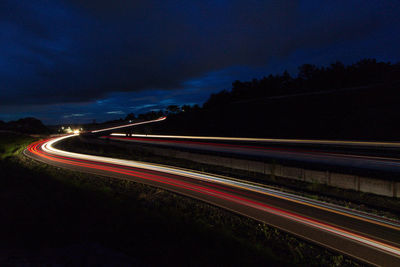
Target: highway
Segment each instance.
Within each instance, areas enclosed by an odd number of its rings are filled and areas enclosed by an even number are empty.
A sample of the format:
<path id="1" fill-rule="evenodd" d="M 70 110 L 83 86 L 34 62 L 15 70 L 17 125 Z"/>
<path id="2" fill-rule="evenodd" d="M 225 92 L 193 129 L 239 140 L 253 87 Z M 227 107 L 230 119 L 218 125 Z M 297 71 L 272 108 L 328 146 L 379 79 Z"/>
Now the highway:
<path id="1" fill-rule="evenodd" d="M 275 190 L 261 185 L 193 171 L 172 167 L 127 160 L 81 154 L 60 150 L 54 147 L 55 143 L 75 136 L 67 135 L 37 142 L 32 144 L 24 151 L 25 155 L 39 161 L 55 166 L 88 173 L 129 180 L 161 188 L 204 201 L 223 208 L 268 224 L 308 240 L 351 256 L 371 264 L 383 266 L 400 266 L 400 222 L 369 214 Z"/>
<path id="2" fill-rule="evenodd" d="M 130 142 L 168 147 L 201 151 L 214 152 L 220 154 L 235 155 L 241 157 L 250 157 L 260 159 L 269 159 L 284 160 L 294 162 L 299 162 L 317 166 L 330 166 L 336 168 L 345 168 L 372 171 L 379 173 L 400 173 L 400 143 L 394 142 L 372 142 L 350 141 L 312 140 L 288 139 L 235 138 L 229 137 L 176 136 L 168 135 L 148 135 L 134 134 L 127 136 L 124 134 L 112 133 L 108 136 L 102 136 L 99 138 L 126 142 Z"/>

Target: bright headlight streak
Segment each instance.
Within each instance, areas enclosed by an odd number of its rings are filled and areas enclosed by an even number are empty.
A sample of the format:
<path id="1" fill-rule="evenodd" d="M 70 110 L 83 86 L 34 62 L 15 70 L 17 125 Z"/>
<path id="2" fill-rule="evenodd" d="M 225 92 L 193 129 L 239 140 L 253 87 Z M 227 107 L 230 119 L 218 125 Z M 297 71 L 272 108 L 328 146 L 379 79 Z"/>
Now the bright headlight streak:
<path id="1" fill-rule="evenodd" d="M 207 141 L 197 141 L 189 140 L 191 141 L 171 140 L 160 138 L 127 137 L 115 136 L 102 136 L 101 139 L 105 139 L 107 138 L 119 141 L 130 142 L 148 143 L 153 144 L 180 146 L 184 145 L 195 146 L 200 146 L 203 150 L 207 147 L 213 149 L 217 148 L 222 148 L 226 150 L 232 150 L 235 154 L 238 150 L 251 150 L 251 152 L 260 151 L 265 151 L 267 152 L 274 151 L 275 155 L 290 155 L 292 156 L 301 154 L 301 159 L 308 159 L 312 160 L 317 156 L 321 159 L 326 160 L 330 159 L 326 157 L 333 157 L 342 159 L 347 158 L 363 160 L 364 165 L 367 161 L 369 165 L 373 166 L 377 164 L 382 166 L 393 167 L 400 167 L 399 160 L 400 159 L 394 158 L 360 155 L 356 155 L 339 153 L 334 153 L 323 151 L 315 152 L 317 151 L 312 151 L 293 149 L 275 149 L 268 147 L 250 145 L 252 146 L 220 143 L 211 143 Z"/>
<path id="2" fill-rule="evenodd" d="M 400 148 L 400 142 L 381 142 L 347 141 L 325 140 L 319 140 L 287 139 L 273 139 L 257 138 L 223 137 L 201 136 L 189 136 L 167 135 L 151 135 L 137 134 L 133 134 L 129 136 L 136 137 L 161 138 L 176 139 L 190 139 L 207 140 L 230 141 L 258 142 L 274 143 L 303 144 L 314 144 L 337 145 L 364 146 L 381 147 L 381 146 L 388 147 L 395 147 Z M 126 136 L 126 134 L 120 133 L 112 133 L 111 136 Z"/>
<path id="3" fill-rule="evenodd" d="M 172 183 L 180 184 L 181 187 L 186 187 L 194 191 L 201 191 L 206 194 L 210 195 L 214 195 L 221 198 L 230 199 L 235 202 L 239 203 L 272 213 L 328 232 L 359 242 L 396 255 L 397 257 L 400 256 L 400 249 L 396 247 L 353 233 L 349 231 L 316 221 L 299 215 L 274 208 L 253 200 L 243 198 L 219 191 L 199 186 L 191 185 L 184 182 L 173 181 Z M 253 185 L 236 181 L 232 181 L 218 177 L 190 172 L 185 170 L 174 169 L 163 166 L 159 166 L 152 164 L 148 164 L 131 161 L 115 159 L 97 156 L 87 155 L 59 150 L 53 147 L 53 144 L 57 142 L 74 135 L 70 135 L 57 138 L 43 143 L 42 148 L 46 153 L 91 161 L 95 161 L 152 170 L 174 174 L 183 175 L 197 179 L 202 179 L 214 182 L 218 181 L 225 184 L 234 185 L 237 187 L 259 192 L 258 190 L 274 192 L 274 197 L 279 193 L 282 198 L 294 197 L 294 195 L 260 187 Z M 92 164 L 82 164 L 92 168 L 102 168 L 98 164 L 97 166 Z M 35 145 L 28 148 L 34 150 L 34 153 L 40 153 Z M 399 229 L 397 223 L 392 223 L 391 228 Z M 297 197 L 304 205 L 305 198 Z M 309 203 L 315 204 L 316 202 L 306 200 Z M 376 218 L 368 218 L 368 220 L 376 220 Z M 330 204 L 328 209 L 333 210 Z M 67 159 L 63 161 L 69 161 Z M 74 164 L 72 162 L 68 164 Z M 115 170 L 118 172 L 123 172 Z M 171 180 L 166 178 L 166 180 Z"/>

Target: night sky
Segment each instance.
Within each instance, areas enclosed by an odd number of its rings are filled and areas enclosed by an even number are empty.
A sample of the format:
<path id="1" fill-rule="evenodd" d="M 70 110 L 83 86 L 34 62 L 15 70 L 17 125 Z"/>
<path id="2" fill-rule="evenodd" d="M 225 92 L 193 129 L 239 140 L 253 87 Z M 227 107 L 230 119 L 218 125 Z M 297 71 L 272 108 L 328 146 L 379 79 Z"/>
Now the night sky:
<path id="1" fill-rule="evenodd" d="M 0 119 L 7 121 L 29 116 L 37 117 L 47 124 L 102 121 L 124 117 L 131 112 L 137 114 L 148 111 L 161 109 L 172 104 L 202 104 L 211 93 L 230 88 L 233 80 L 247 80 L 281 72 L 286 69 L 293 74 L 297 74 L 297 67 L 305 62 L 323 66 L 338 60 L 349 64 L 366 57 L 384 61 L 400 62 L 400 1 L 365 0 L 299 1 L 259 1 L 189 0 L 179 1 L 157 0 L 130 1 L 76 0 L 0 0 Z"/>

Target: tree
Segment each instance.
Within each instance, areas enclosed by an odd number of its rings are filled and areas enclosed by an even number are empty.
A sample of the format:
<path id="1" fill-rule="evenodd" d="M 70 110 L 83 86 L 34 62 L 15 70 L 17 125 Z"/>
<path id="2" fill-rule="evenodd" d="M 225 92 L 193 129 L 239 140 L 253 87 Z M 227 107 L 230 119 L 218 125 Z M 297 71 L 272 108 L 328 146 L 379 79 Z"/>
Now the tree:
<path id="1" fill-rule="evenodd" d="M 304 64 L 300 66 L 299 69 L 298 77 L 301 79 L 308 80 L 312 79 L 315 74 L 317 73 L 318 69 L 315 65 L 309 64 Z"/>
<path id="2" fill-rule="evenodd" d="M 143 120 L 153 120 L 159 118 L 160 116 L 159 117 L 160 112 L 150 111 L 149 112 L 141 114 L 138 115 L 138 119 Z"/>
<path id="3" fill-rule="evenodd" d="M 136 118 L 136 117 L 133 113 L 129 113 L 125 118 L 126 121 L 131 120 L 135 120 Z"/>
<path id="4" fill-rule="evenodd" d="M 180 110 L 179 106 L 175 105 L 170 105 L 167 107 L 167 111 L 174 114 L 178 113 Z"/>
<path id="5" fill-rule="evenodd" d="M 191 110 L 193 108 L 189 105 L 183 105 L 181 108 L 182 112 L 187 112 Z"/>

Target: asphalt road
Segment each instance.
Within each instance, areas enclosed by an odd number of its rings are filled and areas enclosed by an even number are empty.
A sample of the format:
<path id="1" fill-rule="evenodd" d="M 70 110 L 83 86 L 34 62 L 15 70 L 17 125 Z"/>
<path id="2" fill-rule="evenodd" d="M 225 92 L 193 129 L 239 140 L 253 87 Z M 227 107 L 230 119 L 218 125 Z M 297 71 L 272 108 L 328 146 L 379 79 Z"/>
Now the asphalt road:
<path id="1" fill-rule="evenodd" d="M 48 164 L 77 171 L 130 180 L 162 188 L 201 200 L 266 223 L 303 238 L 375 265 L 386 266 L 400 266 L 400 222 L 395 221 L 368 214 L 274 190 L 260 185 L 192 171 L 171 167 L 119 159 L 74 153 L 60 150 L 53 148 L 54 143 L 71 136 L 58 137 L 38 142 L 31 145 L 24 151 L 25 155 Z"/>

